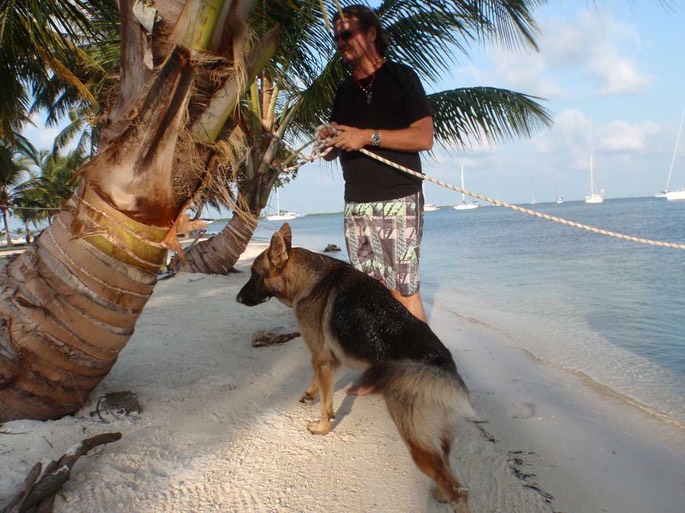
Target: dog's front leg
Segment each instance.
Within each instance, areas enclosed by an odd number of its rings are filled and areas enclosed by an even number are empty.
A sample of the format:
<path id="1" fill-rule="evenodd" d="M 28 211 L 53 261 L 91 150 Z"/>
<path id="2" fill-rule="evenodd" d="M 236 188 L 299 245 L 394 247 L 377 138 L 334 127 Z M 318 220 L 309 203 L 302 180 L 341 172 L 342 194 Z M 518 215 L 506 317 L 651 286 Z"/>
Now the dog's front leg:
<path id="1" fill-rule="evenodd" d="M 321 417 L 319 421 L 310 423 L 308 427 L 309 431 L 314 434 L 325 434 L 329 432 L 331 427 L 331 421 L 334 417 L 333 404 L 333 387 L 336 373 L 339 363 L 333 357 L 329 356 L 324 359 L 313 357 L 312 362 L 315 375 L 314 379 L 318 382 L 319 390 L 321 397 Z"/>

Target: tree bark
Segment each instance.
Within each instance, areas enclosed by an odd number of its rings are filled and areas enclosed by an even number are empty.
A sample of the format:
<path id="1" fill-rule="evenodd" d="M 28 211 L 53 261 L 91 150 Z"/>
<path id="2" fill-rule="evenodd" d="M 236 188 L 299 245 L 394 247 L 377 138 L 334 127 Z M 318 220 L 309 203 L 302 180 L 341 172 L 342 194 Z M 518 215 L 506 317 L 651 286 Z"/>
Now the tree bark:
<path id="1" fill-rule="evenodd" d="M 250 212 L 236 212 L 221 232 L 206 240 L 201 241 L 184 251 L 184 261 L 175 256 L 171 264 L 176 272 L 187 272 L 225 275 L 231 272 L 235 264 L 246 248 L 253 235 L 258 220 L 256 215 Z"/>

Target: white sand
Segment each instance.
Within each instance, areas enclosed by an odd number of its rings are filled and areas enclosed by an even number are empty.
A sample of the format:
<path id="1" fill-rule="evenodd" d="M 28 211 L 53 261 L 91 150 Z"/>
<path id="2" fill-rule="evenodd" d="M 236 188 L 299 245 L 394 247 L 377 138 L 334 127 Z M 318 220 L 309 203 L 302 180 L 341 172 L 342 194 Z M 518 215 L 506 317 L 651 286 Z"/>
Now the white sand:
<path id="1" fill-rule="evenodd" d="M 13 421 L 0 426 L 0 508 L 8 501 L 34 463 L 57 458 L 82 439 L 104 432 L 121 431 L 122 440 L 100 447 L 79 460 L 58 499 L 56 512 L 327 512 L 447 512 L 429 496 L 429 480 L 416 470 L 379 397 L 350 397 L 343 392 L 357 374 L 346 369 L 340 372 L 335 399 L 338 421 L 327 436 L 311 436 L 304 426 L 319 415 L 319 404 L 303 405 L 296 401 L 310 380 L 309 355 L 300 337 L 280 346 L 253 349 L 250 338 L 256 330 L 296 328 L 293 313 L 275 300 L 250 309 L 233 300 L 248 274 L 224 277 L 184 274 L 159 283 L 118 363 L 78 414 L 53 422 Z M 685 446 L 682 429 L 661 423 L 638 410 L 589 387 L 576 375 L 537 361 L 517 348 L 514 341 L 472 319 L 465 319 L 447 310 L 439 295 L 426 298 L 432 327 L 452 350 L 483 423 L 465 425 L 455 444 L 453 464 L 471 491 L 473 513 L 681 513 L 685 512 Z M 93 414 L 104 393 L 134 391 L 143 407 L 138 415 Z M 247 258 L 262 249 L 253 245 Z"/>

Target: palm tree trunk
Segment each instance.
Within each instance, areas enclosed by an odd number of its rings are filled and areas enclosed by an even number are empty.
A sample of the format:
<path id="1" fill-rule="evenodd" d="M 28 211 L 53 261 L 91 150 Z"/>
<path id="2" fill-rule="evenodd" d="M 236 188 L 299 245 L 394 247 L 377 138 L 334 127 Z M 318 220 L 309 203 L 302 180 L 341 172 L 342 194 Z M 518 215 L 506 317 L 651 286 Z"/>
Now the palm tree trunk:
<path id="1" fill-rule="evenodd" d="M 9 224 L 8 220 L 7 209 L 2 209 L 2 213 L 4 224 L 4 230 L 7 244 L 7 248 L 13 245 L 12 243 L 11 236 L 9 228 Z"/>
<path id="2" fill-rule="evenodd" d="M 241 211 L 235 213 L 222 231 L 211 238 L 197 243 L 184 252 L 185 262 L 179 260 L 175 257 L 172 264 L 178 272 L 189 272 L 213 274 L 229 274 L 240 256 L 244 252 L 256 228 L 258 219 L 254 213 Z"/>
<path id="3" fill-rule="evenodd" d="M 82 196 L 72 198 L 66 208 L 26 252 L 9 264 L 0 275 L 1 290 L 0 309 L 2 328 L 0 335 L 0 419 L 4 421 L 20 418 L 54 419 L 78 409 L 115 362 L 118 354 L 133 333 L 135 323 L 151 294 L 156 281 L 156 271 L 164 260 L 166 249 L 160 244 L 169 230 L 151 227 L 126 218 L 88 187 Z M 127 244 L 126 238 L 134 235 L 136 243 Z"/>
<path id="4" fill-rule="evenodd" d="M 90 392 L 109 371 L 134 331 L 134 326 L 153 290 L 158 270 L 166 258 L 167 242 L 175 236 L 174 222 L 179 213 L 170 185 L 174 151 L 194 76 L 187 51 L 176 49 L 160 70 L 146 97 L 134 110 L 137 114 L 120 134 L 83 169 L 86 184 L 67 203 L 64 209 L 26 252 L 8 264 L 0 274 L 0 421 L 23 418 L 46 419 L 59 417 L 74 411 L 82 405 Z"/>

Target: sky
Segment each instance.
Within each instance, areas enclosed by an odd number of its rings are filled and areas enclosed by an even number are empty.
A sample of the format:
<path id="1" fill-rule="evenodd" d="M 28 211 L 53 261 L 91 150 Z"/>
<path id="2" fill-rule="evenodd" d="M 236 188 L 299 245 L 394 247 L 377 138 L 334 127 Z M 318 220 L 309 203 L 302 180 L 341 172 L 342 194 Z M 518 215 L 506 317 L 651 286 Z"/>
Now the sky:
<path id="1" fill-rule="evenodd" d="M 456 55 L 458 62 L 439 84 L 423 84 L 428 91 L 477 86 L 500 87 L 544 98 L 543 104 L 554 116 L 554 127 L 537 132 L 532 138 L 496 145 L 474 145 L 466 150 L 436 147 L 423 160 L 424 173 L 452 184 L 460 185 L 459 168 L 465 166 L 465 188 L 511 203 L 548 202 L 560 195 L 567 200 L 582 200 L 590 191 L 590 154 L 593 158 L 595 191 L 603 190 L 606 198 L 651 196 L 665 188 L 685 101 L 685 0 L 551 0 L 549 5 L 536 9 L 534 14 L 540 30 L 539 51 L 510 51 L 496 46 L 474 47 L 468 56 Z M 344 183 L 339 165 L 318 161 L 302 166 L 297 177 L 280 191 L 280 207 L 300 214 L 342 211 Z M 451 205 L 462 201 L 459 194 L 427 182 L 424 186 L 427 202 L 439 205 Z M 40 148 L 50 148 L 58 129 L 28 127 L 24 133 Z M 683 135 L 675 161 L 671 188 L 685 187 L 685 139 Z"/>

